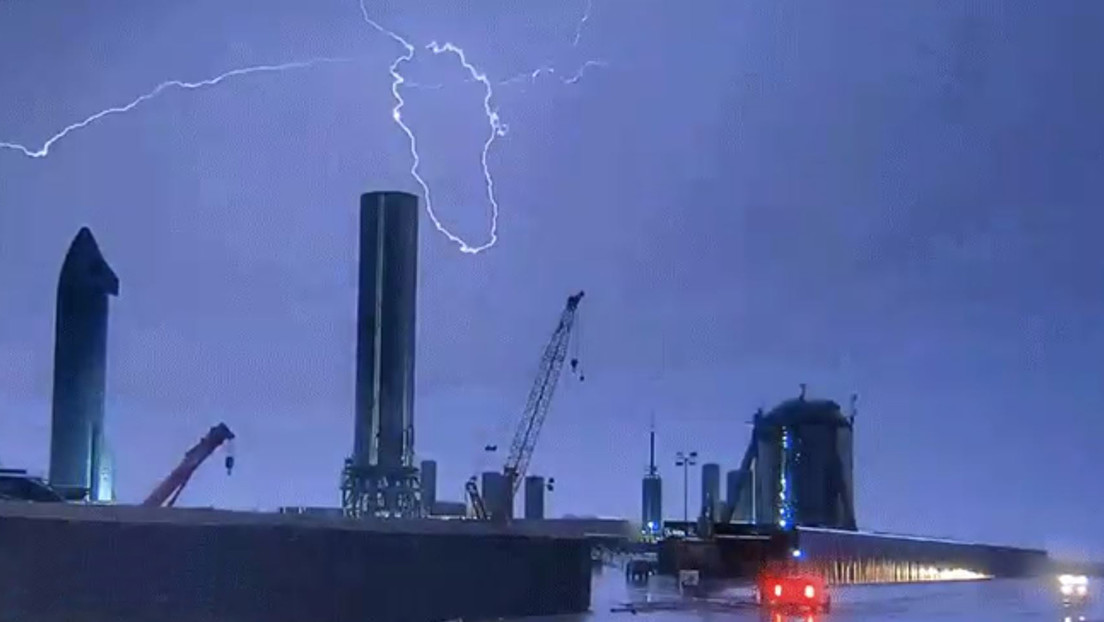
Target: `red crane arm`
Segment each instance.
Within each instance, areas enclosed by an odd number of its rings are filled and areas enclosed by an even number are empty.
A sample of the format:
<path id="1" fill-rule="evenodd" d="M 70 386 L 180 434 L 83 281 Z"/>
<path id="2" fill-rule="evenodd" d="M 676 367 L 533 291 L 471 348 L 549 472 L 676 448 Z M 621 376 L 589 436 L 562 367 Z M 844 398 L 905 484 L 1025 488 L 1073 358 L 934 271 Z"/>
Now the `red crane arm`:
<path id="1" fill-rule="evenodd" d="M 143 502 L 141 506 L 152 507 L 160 507 L 167 504 L 172 505 L 192 475 L 215 450 L 225 442 L 233 439 L 234 435 L 225 424 L 221 423 L 213 427 L 209 431 L 197 444 L 187 451 L 183 459 L 173 471 L 155 488 Z"/>

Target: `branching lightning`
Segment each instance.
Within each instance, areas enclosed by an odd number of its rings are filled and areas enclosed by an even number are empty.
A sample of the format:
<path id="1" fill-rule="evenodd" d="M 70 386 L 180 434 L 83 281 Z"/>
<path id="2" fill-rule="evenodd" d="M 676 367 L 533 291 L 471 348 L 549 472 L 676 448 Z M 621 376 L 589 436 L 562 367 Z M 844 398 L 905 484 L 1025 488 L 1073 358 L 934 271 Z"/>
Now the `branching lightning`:
<path id="1" fill-rule="evenodd" d="M 388 68 L 392 79 L 391 92 L 395 102 L 391 117 L 407 137 L 412 161 L 410 173 L 423 192 L 427 214 L 436 229 L 459 247 L 461 252 L 474 255 L 493 247 L 497 242 L 497 233 L 500 208 L 495 193 L 495 183 L 489 167 L 488 156 L 496 139 L 507 134 L 508 128 L 493 105 L 494 85 L 485 73 L 469 62 L 464 49 L 448 41 L 442 44 L 434 41 L 424 47 L 434 54 L 450 53 L 456 56 L 460 64 L 469 75 L 465 82 L 478 82 L 484 87 L 483 110 L 490 130 L 481 150 L 481 163 L 486 195 L 491 208 L 491 224 L 487 240 L 479 245 L 473 245 L 449 230 L 438 217 L 433 206 L 430 187 L 419 171 L 421 160 L 418 150 L 416 135 L 403 119 L 402 110 L 406 103 L 401 93 L 402 86 L 430 89 L 441 89 L 445 84 L 423 85 L 408 82 L 399 70 L 402 65 L 413 60 L 416 53 L 415 46 L 395 32 L 384 27 L 369 16 L 364 0 L 359 0 L 362 17 L 369 26 L 402 46 L 404 52 L 394 59 Z M 542 75 L 556 75 L 555 68 L 544 66 L 497 83 L 503 85 L 526 80 L 534 81 Z M 585 63 L 572 75 L 560 80 L 565 84 L 576 84 L 588 68 L 605 66 L 605 62 L 592 60 Z M 572 46 L 577 46 L 581 38 L 583 29 L 590 16 L 593 0 L 587 0 L 586 8 L 577 26 Z"/>
<path id="2" fill-rule="evenodd" d="M 535 82 L 543 76 L 550 76 L 557 77 L 562 84 L 573 85 L 580 81 L 589 68 L 609 67 L 607 61 L 597 60 L 586 60 L 572 75 L 565 77 L 559 77 L 556 68 L 551 65 L 544 65 L 533 70 L 520 73 L 508 78 L 494 82 L 495 86 L 507 86 L 523 82 Z M 423 84 L 406 80 L 402 84 L 407 88 L 425 90 L 437 90 L 446 87 L 446 83 Z M 469 77 L 461 82 L 465 83 L 473 83 L 478 81 Z"/>
<path id="3" fill-rule="evenodd" d="M 490 149 L 497 137 L 504 136 L 508 128 L 502 123 L 496 110 L 492 107 L 493 87 L 488 77 L 468 61 L 464 50 L 450 43 L 440 44 L 434 41 L 425 47 L 435 54 L 450 53 L 455 55 L 472 80 L 480 82 L 484 87 L 484 110 L 490 130 L 481 152 L 481 162 L 487 196 L 491 206 L 491 224 L 488 241 L 475 247 L 449 230 L 436 215 L 429 186 L 419 172 L 421 161 L 417 146 L 416 135 L 403 119 L 402 110 L 405 105 L 400 89 L 406 80 L 399 70 L 401 65 L 412 60 L 415 55 L 415 47 L 405 39 L 370 18 L 363 0 L 359 1 L 364 21 L 376 30 L 400 44 L 405 51 L 390 64 L 389 71 L 393 79 L 391 93 L 396 103 L 392 110 L 392 118 L 407 137 L 412 161 L 410 173 L 422 190 L 428 215 L 435 228 L 458 246 L 463 253 L 476 254 L 492 247 L 497 241 L 497 227 L 499 208 L 494 191 L 494 183 L 487 160 Z"/>
<path id="4" fill-rule="evenodd" d="M 122 106 L 109 108 L 96 113 L 80 121 L 67 126 L 44 142 L 40 148 L 34 149 L 21 144 L 0 141 L 0 149 L 18 151 L 31 158 L 43 158 L 48 156 L 52 147 L 71 133 L 84 128 L 108 116 L 127 113 L 142 104 L 173 88 L 188 90 L 214 86 L 230 78 L 265 72 L 278 72 L 311 67 L 325 63 L 337 63 L 352 62 L 351 58 L 317 58 L 304 61 L 291 62 L 277 65 L 260 65 L 231 70 L 212 78 L 196 82 L 187 82 L 176 80 L 163 82 L 150 91 Z"/>
<path id="5" fill-rule="evenodd" d="M 471 247 L 455 236 L 445 231 L 435 219 L 435 225 L 452 240 L 459 243 L 462 252 L 475 254 L 491 247 L 497 242 L 497 232 L 499 208 L 494 192 L 494 183 L 487 160 L 490 149 L 496 139 L 506 134 L 508 127 L 502 122 L 498 113 L 492 106 L 493 88 L 487 76 L 467 61 L 464 50 L 448 42 L 442 45 L 434 41 L 426 47 L 435 54 L 448 53 L 455 54 L 460 63 L 473 79 L 481 83 L 484 87 L 483 107 L 489 127 L 489 133 L 483 145 L 481 153 L 481 163 L 487 196 L 492 208 L 490 233 L 488 241 L 480 247 Z M 419 179 L 425 192 L 427 209 L 429 205 L 429 188 Z"/>
<path id="6" fill-rule="evenodd" d="M 400 71 L 403 64 L 414 60 L 416 47 L 395 32 L 385 28 L 369 16 L 364 0 L 358 0 L 364 21 L 374 29 L 400 45 L 404 51 L 390 63 L 389 72 L 392 77 L 391 93 L 395 103 L 391 117 L 407 137 L 412 161 L 410 173 L 422 190 L 427 213 L 436 229 L 467 254 L 477 254 L 497 244 L 499 204 L 495 194 L 495 184 L 488 162 L 489 153 L 497 138 L 504 136 L 509 131 L 494 105 L 494 86 L 536 80 L 542 76 L 551 76 L 568 85 L 578 83 L 589 68 L 606 66 L 606 62 L 594 60 L 587 61 L 569 76 L 561 76 L 551 64 L 501 81 L 493 81 L 468 59 L 464 49 L 450 42 L 440 43 L 433 41 L 424 47 L 434 55 L 452 54 L 467 74 L 465 82 L 479 82 L 484 88 L 483 108 L 488 127 L 488 134 L 481 151 L 481 163 L 487 200 L 490 204 L 491 216 L 490 230 L 486 241 L 477 245 L 471 244 L 449 230 L 439 219 L 432 202 L 430 187 L 419 172 L 421 162 L 416 135 L 403 119 L 402 111 L 406 103 L 401 93 L 403 86 L 434 89 L 445 85 L 420 85 L 407 81 Z M 80 121 L 68 125 L 49 138 L 37 149 L 19 143 L 0 141 L 0 150 L 14 151 L 35 159 L 46 158 L 56 144 L 71 134 L 111 116 L 124 114 L 172 89 L 191 90 L 215 86 L 229 79 L 257 73 L 286 71 L 313 67 L 325 63 L 348 63 L 355 59 L 324 57 L 300 61 L 269 65 L 258 65 L 230 70 L 211 78 L 195 82 L 176 80 L 165 81 L 124 105 L 104 109 Z M 587 0 L 583 15 L 576 27 L 572 47 L 578 47 L 586 23 L 591 17 L 592 0 Z"/>
<path id="7" fill-rule="evenodd" d="M 524 81 L 535 81 L 543 75 L 549 75 L 558 77 L 555 67 L 549 65 L 545 65 L 532 71 L 519 74 L 498 83 L 500 85 L 506 85 Z M 580 81 L 588 69 L 596 67 L 608 67 L 608 62 L 597 60 L 588 60 L 581 65 L 574 73 L 566 77 L 559 77 L 559 80 L 566 85 L 571 85 Z"/>

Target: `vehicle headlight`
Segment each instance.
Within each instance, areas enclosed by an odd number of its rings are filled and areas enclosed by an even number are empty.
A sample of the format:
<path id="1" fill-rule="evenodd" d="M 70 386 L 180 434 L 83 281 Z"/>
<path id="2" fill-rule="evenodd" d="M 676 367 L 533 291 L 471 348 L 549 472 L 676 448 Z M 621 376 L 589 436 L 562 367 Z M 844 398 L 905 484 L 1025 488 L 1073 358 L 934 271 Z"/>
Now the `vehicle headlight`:
<path id="1" fill-rule="evenodd" d="M 1061 585 L 1060 588 L 1062 595 L 1071 595 L 1073 592 L 1073 586 L 1066 584 L 1068 585 Z"/>
<path id="2" fill-rule="evenodd" d="M 1083 596 L 1087 594 L 1087 587 L 1083 585 L 1081 585 L 1077 587 L 1077 594 Z"/>

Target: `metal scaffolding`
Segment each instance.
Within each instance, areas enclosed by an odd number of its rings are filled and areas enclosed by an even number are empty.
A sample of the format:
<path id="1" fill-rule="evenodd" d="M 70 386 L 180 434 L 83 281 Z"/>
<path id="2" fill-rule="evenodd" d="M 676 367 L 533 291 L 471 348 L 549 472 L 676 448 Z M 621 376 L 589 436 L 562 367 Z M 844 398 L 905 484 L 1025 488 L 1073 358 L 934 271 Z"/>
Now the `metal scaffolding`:
<path id="1" fill-rule="evenodd" d="M 377 517 L 418 517 L 423 515 L 419 471 L 413 466 L 389 467 L 375 465 L 365 466 L 357 466 L 352 459 L 346 459 L 343 471 L 341 488 L 342 494 L 342 508 L 345 515 L 354 518 Z"/>

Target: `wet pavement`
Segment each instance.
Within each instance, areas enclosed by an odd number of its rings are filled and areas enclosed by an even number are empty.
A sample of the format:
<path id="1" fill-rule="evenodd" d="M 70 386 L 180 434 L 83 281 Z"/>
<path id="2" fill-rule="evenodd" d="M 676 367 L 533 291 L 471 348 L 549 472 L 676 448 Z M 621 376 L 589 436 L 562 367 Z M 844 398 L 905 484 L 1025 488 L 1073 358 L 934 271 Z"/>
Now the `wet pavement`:
<path id="1" fill-rule="evenodd" d="M 734 620 L 785 622 L 870 622 L 888 620 L 903 622 L 985 622 L 989 621 L 1104 622 L 1104 609 L 1097 600 L 1085 610 L 1076 611 L 1066 610 L 1060 605 L 1056 581 L 1051 577 L 1034 580 L 1001 580 L 902 585 L 840 586 L 832 589 L 833 609 L 829 614 L 787 616 L 765 612 L 752 605 L 751 586 L 730 586 L 712 590 L 706 599 L 680 595 L 673 579 L 654 576 L 646 586 L 628 586 L 623 573 L 609 567 L 594 577 L 591 614 L 540 619 L 548 621 L 627 622 L 680 622 Z"/>

